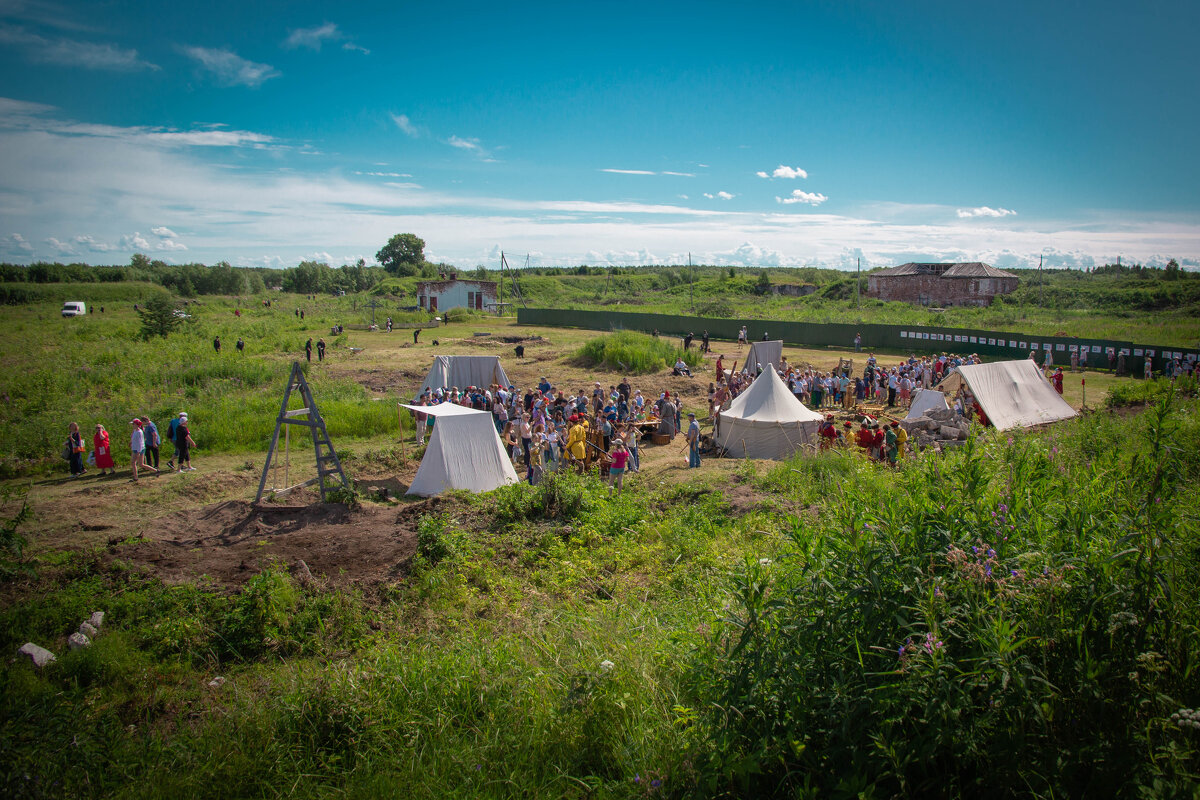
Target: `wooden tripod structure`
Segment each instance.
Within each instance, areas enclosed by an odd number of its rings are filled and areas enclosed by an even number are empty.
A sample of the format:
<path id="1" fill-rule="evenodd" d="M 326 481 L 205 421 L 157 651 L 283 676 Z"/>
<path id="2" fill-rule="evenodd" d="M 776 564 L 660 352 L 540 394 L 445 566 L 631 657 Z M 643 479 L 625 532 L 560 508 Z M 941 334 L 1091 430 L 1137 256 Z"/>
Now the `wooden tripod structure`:
<path id="1" fill-rule="evenodd" d="M 315 483 L 319 485 L 322 503 L 326 500 L 326 480 L 327 476 L 335 476 L 343 487 L 349 488 L 349 484 L 328 435 L 325 423 L 320 414 L 310 388 L 305 378 L 299 362 L 294 362 L 291 371 L 264 466 L 255 502 L 260 502 L 265 492 L 269 491 L 273 495 L 281 495 Z M 309 428 L 316 457 L 317 477 L 289 487 L 267 489 L 266 484 L 272 463 L 276 459 L 280 435 L 284 425 L 297 425 Z M 292 391 L 299 391 L 305 407 L 289 411 L 288 404 Z M 287 480 L 288 453 L 285 453 L 285 484 Z M 285 432 L 285 442 L 290 443 L 290 436 Z"/>

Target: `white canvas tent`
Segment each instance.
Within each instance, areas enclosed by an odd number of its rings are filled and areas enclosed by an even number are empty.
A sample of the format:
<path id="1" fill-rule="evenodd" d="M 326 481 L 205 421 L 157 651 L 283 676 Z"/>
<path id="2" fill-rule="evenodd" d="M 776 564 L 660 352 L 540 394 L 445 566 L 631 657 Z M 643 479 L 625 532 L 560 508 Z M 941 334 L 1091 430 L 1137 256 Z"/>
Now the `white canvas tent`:
<path id="1" fill-rule="evenodd" d="M 918 389 L 913 397 L 906 419 L 910 420 L 924 416 L 929 410 L 947 410 L 949 406 L 945 396 L 941 391 L 934 389 Z"/>
<path id="2" fill-rule="evenodd" d="M 447 403 L 433 406 L 403 405 L 408 409 L 428 414 L 436 419 L 424 456 L 407 494 L 433 496 L 450 489 L 464 489 L 476 493 L 489 491 L 503 485 L 517 482 L 518 478 L 496 430 L 490 413 L 453 404 Z"/>
<path id="3" fill-rule="evenodd" d="M 435 391 L 439 388 L 447 389 L 457 386 L 460 390 L 472 386 L 487 388 L 494 383 L 507 388 L 510 382 L 497 356 L 480 356 L 440 355 L 435 357 L 432 365 L 425 379 L 418 388 L 416 397 L 420 396 L 426 386 Z"/>
<path id="4" fill-rule="evenodd" d="M 743 373 L 752 374 L 757 373 L 757 366 L 760 365 L 765 372 L 769 366 L 779 369 L 781 364 L 783 344 L 782 339 L 773 341 L 761 341 L 751 343 L 743 368 Z"/>
<path id="5" fill-rule="evenodd" d="M 770 459 L 782 459 L 790 456 L 804 444 L 816 442 L 818 425 L 823 419 L 822 415 L 807 408 L 788 389 L 775 370 L 764 366 L 764 372 L 720 414 L 717 444 L 731 456 Z"/>
<path id="6" fill-rule="evenodd" d="M 975 365 L 963 365 L 940 382 L 938 388 L 949 396 L 965 383 L 991 423 L 999 430 L 1049 423 L 1077 416 L 1075 410 L 1058 394 L 1033 362 L 1026 359 Z"/>

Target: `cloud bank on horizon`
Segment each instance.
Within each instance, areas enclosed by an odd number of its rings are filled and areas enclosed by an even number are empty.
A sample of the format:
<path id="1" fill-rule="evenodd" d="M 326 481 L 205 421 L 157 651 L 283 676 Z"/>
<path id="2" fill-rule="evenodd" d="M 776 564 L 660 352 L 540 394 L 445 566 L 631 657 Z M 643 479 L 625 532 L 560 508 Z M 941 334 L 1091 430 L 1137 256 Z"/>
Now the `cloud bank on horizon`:
<path id="1" fill-rule="evenodd" d="M 613 24 L 577 26 L 576 11 L 553 14 L 472 5 L 469 14 L 368 3 L 367 12 L 312 16 L 303 5 L 243 6 L 238 26 L 222 26 L 220 8 L 174 3 L 155 13 L 12 1 L 0 6 L 0 260 L 123 263 L 136 251 L 167 261 L 289 266 L 314 255 L 335 264 L 367 259 L 395 232 L 414 231 L 427 241 L 427 257 L 458 265 L 493 264 L 502 248 L 540 265 L 701 263 L 742 266 L 881 266 L 908 260 L 983 260 L 1000 267 L 1087 267 L 1122 260 L 1200 266 L 1200 159 L 1187 134 L 1200 120 L 1197 65 L 1187 57 L 1184 17 L 1200 23 L 1196 7 L 1180 2 L 1169 23 L 1115 4 L 1110 14 L 1081 16 L 1022 1 L 1005 10 L 1005 19 L 1037 18 L 1030 56 L 1014 57 L 995 10 L 952 6 L 922 15 L 880 3 L 870 16 L 833 8 L 791 8 L 783 21 L 753 9 L 732 19 L 718 9 L 668 4 L 648 15 L 637 38 Z M 1112 66 L 1074 59 L 1072 42 L 1115 43 L 1134 32 L 1160 40 L 1159 58 Z M 481 44 L 520 34 L 540 43 L 536 51 L 492 57 Z M 386 32 L 401 24 L 424 33 L 398 46 Z M 867 57 L 846 46 L 868 35 L 880 44 Z M 1100 119 L 1145 120 L 1135 134 Z M 782 31 L 808 30 L 807 46 L 798 48 Z M 1053 59 L 1035 47 L 1041 38 L 1058 48 Z M 1169 99 L 1173 122 L 1160 125 L 1160 109 Z M 961 48 L 935 47 L 951 31 Z M 640 42 L 658 32 L 659 45 L 647 52 Z"/>

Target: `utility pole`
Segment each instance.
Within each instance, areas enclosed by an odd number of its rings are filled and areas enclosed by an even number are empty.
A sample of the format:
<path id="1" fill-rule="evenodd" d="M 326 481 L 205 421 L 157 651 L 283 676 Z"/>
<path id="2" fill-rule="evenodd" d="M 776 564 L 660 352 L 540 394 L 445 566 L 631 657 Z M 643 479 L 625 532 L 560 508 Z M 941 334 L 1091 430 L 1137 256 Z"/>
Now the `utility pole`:
<path id="1" fill-rule="evenodd" d="M 857 264 L 856 289 L 856 306 L 858 310 L 861 310 L 860 284 L 861 280 L 861 257 L 857 257 Z"/>
<path id="2" fill-rule="evenodd" d="M 691 312 L 695 313 L 694 302 L 694 276 L 692 268 L 691 254 L 689 250 L 688 261 L 689 283 L 689 301 L 691 308 Z"/>
<path id="3" fill-rule="evenodd" d="M 1040 289 L 1039 306 L 1044 306 L 1044 277 L 1042 272 L 1043 260 L 1043 256 L 1039 254 L 1039 281 Z"/>

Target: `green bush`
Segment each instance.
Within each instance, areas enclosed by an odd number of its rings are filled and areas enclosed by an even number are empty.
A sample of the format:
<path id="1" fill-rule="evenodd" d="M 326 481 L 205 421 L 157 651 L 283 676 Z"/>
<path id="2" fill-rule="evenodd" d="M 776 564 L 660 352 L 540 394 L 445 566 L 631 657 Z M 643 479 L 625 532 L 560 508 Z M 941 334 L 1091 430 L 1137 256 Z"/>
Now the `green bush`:
<path id="1" fill-rule="evenodd" d="M 593 339 L 584 344 L 576 353 L 576 358 L 583 366 L 604 368 L 629 374 L 646 374 L 673 367 L 677 360 L 681 357 L 691 368 L 695 368 L 702 363 L 702 357 L 698 350 L 692 349 L 685 351 L 676 344 L 675 338 L 663 339 L 629 331 L 620 331 L 615 333 Z"/>

